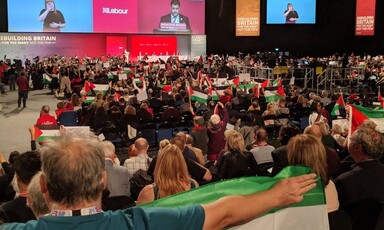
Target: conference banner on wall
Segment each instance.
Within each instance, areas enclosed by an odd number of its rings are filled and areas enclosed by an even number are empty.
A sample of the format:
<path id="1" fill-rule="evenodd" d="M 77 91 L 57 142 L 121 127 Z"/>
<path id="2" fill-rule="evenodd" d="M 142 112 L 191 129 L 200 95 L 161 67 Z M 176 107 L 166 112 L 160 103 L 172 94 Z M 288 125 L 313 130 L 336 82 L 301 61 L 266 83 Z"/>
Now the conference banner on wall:
<path id="1" fill-rule="evenodd" d="M 356 20 L 355 35 L 358 36 L 372 36 L 374 35 L 375 15 L 375 10 L 376 0 L 357 0 L 356 5 Z"/>
<path id="2" fill-rule="evenodd" d="M 236 36 L 260 36 L 260 0 L 237 0 L 236 3 Z"/>

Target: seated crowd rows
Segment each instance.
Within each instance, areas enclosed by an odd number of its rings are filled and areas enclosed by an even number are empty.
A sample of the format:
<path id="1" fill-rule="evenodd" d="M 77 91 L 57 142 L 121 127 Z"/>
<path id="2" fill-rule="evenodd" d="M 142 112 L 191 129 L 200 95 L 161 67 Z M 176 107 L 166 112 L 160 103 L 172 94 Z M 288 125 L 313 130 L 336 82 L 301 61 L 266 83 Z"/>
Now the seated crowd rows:
<path id="1" fill-rule="evenodd" d="M 239 85 L 234 86 L 220 93 L 203 75 L 188 73 L 189 70 L 185 68 L 175 76 L 159 71 L 146 74 L 146 78 L 137 84 L 133 75 L 126 80 L 109 79 L 105 70 L 92 77 L 92 83 L 111 83 L 109 93 L 91 91 L 72 90 L 72 84 L 66 85 L 60 89 L 67 94 L 67 100 L 58 102 L 56 117 L 51 115 L 49 106 L 43 105 L 36 125 L 56 125 L 61 115 L 69 110 L 76 110 L 79 125 L 88 126 L 97 134 L 103 133 L 107 140 L 101 143 L 105 157 L 105 167 L 107 180 L 106 188 L 103 192 L 102 204 L 104 210 L 115 210 L 146 203 L 174 194 L 192 189 L 211 182 L 247 176 L 276 176 L 285 166 L 299 164 L 309 167 L 320 177 L 325 189 L 330 226 L 335 229 L 375 229 L 383 215 L 384 186 L 383 181 L 384 172 L 382 155 L 384 144 L 383 134 L 375 130 L 375 124 L 368 120 L 349 137 L 348 126 L 332 125 L 333 118 L 330 113 L 339 95 L 332 95 L 330 99 L 326 90 L 320 95 L 293 85 L 284 88 L 288 97 L 272 102 L 267 102 L 261 89 L 261 96 L 257 97 L 256 93 Z M 4 211 L 3 222 L 25 222 L 42 216 L 50 212 L 50 207 L 46 207 L 40 190 L 32 187 L 37 185 L 41 163 L 39 150 L 21 154 L 13 153 L 8 163 L 0 158 L 4 171 L 1 199 L 4 203 L 1 207 Z M 152 157 L 148 156 L 149 142 L 139 134 L 150 127 L 173 129 L 173 137 L 158 141 L 159 151 Z M 115 145 L 109 142 L 112 127 L 115 132 L 134 143 L 128 147 L 128 159 L 117 159 Z M 205 102 L 192 101 L 190 86 L 193 91 L 205 92 L 208 96 Z M 146 185 L 141 187 L 133 183 L 139 175 L 149 178 Z M 216 91 L 219 100 L 214 101 L 209 89 Z M 89 75 L 80 76 L 81 82 L 91 80 Z M 162 83 L 169 83 L 171 90 L 165 90 Z M 87 97 L 95 96 L 95 102 L 87 102 Z M 180 132 L 176 128 L 181 126 L 190 128 Z M 361 103 L 354 97 L 347 97 L 352 102 Z M 31 129 L 32 140 L 35 140 L 33 128 Z M 303 126 L 303 120 L 308 120 Z"/>

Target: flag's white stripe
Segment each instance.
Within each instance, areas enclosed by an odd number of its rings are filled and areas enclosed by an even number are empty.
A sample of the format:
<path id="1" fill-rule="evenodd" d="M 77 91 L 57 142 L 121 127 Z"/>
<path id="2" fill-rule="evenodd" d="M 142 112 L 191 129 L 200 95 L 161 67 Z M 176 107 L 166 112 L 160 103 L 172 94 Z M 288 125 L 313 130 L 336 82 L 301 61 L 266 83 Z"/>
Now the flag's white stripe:
<path id="1" fill-rule="evenodd" d="M 207 100 L 208 99 L 208 95 L 197 91 L 194 91 L 192 95 L 196 97 L 197 97 Z"/>
<path id="2" fill-rule="evenodd" d="M 107 84 L 94 84 L 95 88 L 92 90 L 103 91 L 107 91 L 109 89 L 109 85 Z"/>
<path id="3" fill-rule="evenodd" d="M 265 90 L 264 93 L 265 97 L 275 96 L 277 94 L 277 90 L 269 91 L 271 90 Z"/>
<path id="4" fill-rule="evenodd" d="M 384 118 L 368 118 L 371 120 L 377 125 L 376 128 L 376 130 L 382 133 L 384 133 Z"/>
<path id="5" fill-rule="evenodd" d="M 315 205 L 317 206 L 294 207 L 283 209 L 271 214 L 266 215 L 255 219 L 242 225 L 229 228 L 235 230 L 251 230 L 258 229 L 277 230 L 281 229 L 288 230 L 305 230 L 309 229 L 314 230 L 327 230 L 329 229 L 327 209 L 326 210 L 326 205 Z"/>
<path id="6" fill-rule="evenodd" d="M 41 130 L 42 134 L 41 137 L 46 137 L 50 136 L 52 137 L 57 136 L 59 135 L 59 131 L 58 129 L 56 130 Z"/>

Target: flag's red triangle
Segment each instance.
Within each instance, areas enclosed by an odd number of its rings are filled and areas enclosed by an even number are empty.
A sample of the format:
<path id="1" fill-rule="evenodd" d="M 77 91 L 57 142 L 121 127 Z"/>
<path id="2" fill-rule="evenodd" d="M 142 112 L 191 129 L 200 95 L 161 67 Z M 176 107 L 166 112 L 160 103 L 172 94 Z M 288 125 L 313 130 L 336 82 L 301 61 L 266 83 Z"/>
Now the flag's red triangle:
<path id="1" fill-rule="evenodd" d="M 37 139 L 38 138 L 43 134 L 41 130 L 36 126 L 34 126 L 34 138 Z"/>

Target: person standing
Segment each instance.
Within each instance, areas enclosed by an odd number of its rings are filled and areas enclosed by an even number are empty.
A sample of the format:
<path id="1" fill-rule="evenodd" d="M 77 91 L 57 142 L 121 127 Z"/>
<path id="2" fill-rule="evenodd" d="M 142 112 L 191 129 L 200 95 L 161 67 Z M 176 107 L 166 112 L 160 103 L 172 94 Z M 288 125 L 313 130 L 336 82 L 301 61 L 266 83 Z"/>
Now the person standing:
<path id="1" fill-rule="evenodd" d="M 18 87 L 18 108 L 20 108 L 21 104 L 21 99 L 23 102 L 23 106 L 25 109 L 26 105 L 26 101 L 28 96 L 28 90 L 29 86 L 28 84 L 28 80 L 26 76 L 25 72 L 21 72 L 19 76 L 16 80 L 16 83 Z"/>

